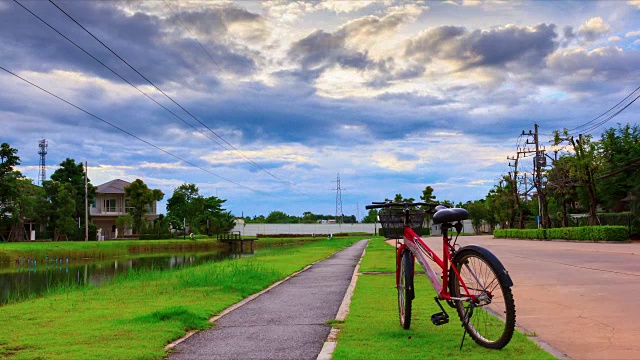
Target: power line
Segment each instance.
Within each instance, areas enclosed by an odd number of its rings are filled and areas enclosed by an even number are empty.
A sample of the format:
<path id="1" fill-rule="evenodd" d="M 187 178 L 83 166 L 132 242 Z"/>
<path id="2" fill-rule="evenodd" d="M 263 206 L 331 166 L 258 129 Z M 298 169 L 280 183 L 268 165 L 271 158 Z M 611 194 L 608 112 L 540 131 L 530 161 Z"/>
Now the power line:
<path id="1" fill-rule="evenodd" d="M 139 137 L 124 129 L 74 104 L 51 92 L 20 76 L 1 66 L 0 69 L 29 84 L 48 94 L 69 105 L 104 123 L 138 140 L 150 146 L 191 166 L 206 172 L 222 180 L 254 192 L 261 193 L 267 195 L 274 196 L 241 184 L 214 173 L 202 167 L 172 153 Z"/>
<path id="2" fill-rule="evenodd" d="M 583 129 L 583 133 L 589 133 L 605 123 L 609 121 L 614 118 L 631 105 L 639 98 L 640 98 L 640 94 L 632 100 L 632 101 L 616 112 L 604 120 L 596 124 L 595 124 L 587 129 Z"/>
<path id="3" fill-rule="evenodd" d="M 208 138 L 220 146 L 222 145 L 212 138 L 185 120 L 177 114 L 163 105 L 143 91 L 118 73 L 103 62 L 87 51 L 75 42 L 37 15 L 16 0 L 14 0 L 17 4 L 46 25 L 61 36 L 79 49 L 111 72 L 125 82 L 137 90 L 146 97 L 173 115 L 180 120 L 194 129 L 204 136 Z"/>
<path id="4" fill-rule="evenodd" d="M 53 5 L 81 28 L 115 56 L 119 59 L 135 72 L 156 89 L 176 105 L 195 120 L 203 126 L 210 132 L 247 160 L 254 165 L 265 172 L 278 181 L 290 187 L 291 187 L 291 183 L 279 178 L 251 159 L 213 130 L 189 111 L 167 94 L 140 72 L 119 55 L 102 41 L 87 29 L 75 19 L 51 0 L 48 1 Z"/>
<path id="5" fill-rule="evenodd" d="M 608 113 L 615 109 L 619 106 L 625 101 L 629 98 L 633 96 L 634 94 L 640 90 L 640 87 L 635 88 L 632 92 L 619 102 L 609 109 L 595 118 L 585 123 L 570 130 L 569 131 L 569 132 L 573 132 L 578 129 L 583 128 L 606 115 Z M 632 102 L 636 100 L 634 98 L 634 100 Z M 628 107 L 628 105 L 624 107 Z"/>

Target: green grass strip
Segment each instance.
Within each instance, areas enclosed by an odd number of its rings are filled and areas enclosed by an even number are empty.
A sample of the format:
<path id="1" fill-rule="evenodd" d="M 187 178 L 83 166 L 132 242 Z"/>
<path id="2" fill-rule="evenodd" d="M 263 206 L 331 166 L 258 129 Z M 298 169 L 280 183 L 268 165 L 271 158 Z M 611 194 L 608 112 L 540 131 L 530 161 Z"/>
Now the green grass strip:
<path id="1" fill-rule="evenodd" d="M 460 358 L 487 359 L 555 359 L 521 333 L 516 331 L 510 343 L 503 350 L 491 350 L 480 347 L 467 335 L 463 349 L 459 350 L 463 330 L 454 309 L 444 305 L 450 316 L 450 323 L 436 327 L 431 323 L 430 316 L 440 311 L 433 299 L 436 294 L 425 275 L 419 275 L 415 278 L 416 298 L 413 303 L 413 316 L 410 330 L 403 330 L 399 322 L 397 304 L 397 292 L 395 288 L 395 275 L 361 275 L 358 280 L 348 316 L 341 328 L 333 358 L 337 359 L 443 359 Z M 389 264 L 394 264 L 394 249 L 380 240 L 370 241 L 360 271 L 373 271 L 370 269 L 381 269 L 385 272 L 390 270 Z M 382 263 L 378 267 L 375 262 Z"/>
<path id="2" fill-rule="evenodd" d="M 117 278 L 110 284 L 95 288 L 73 289 L 44 297 L 0 307 L 0 358 L 23 359 L 160 359 L 166 356 L 164 346 L 192 329 L 204 329 L 211 325 L 206 320 L 233 304 L 315 261 L 322 260 L 336 251 L 354 243 L 362 236 L 313 242 L 303 246 L 265 249 L 257 256 L 200 265 L 175 271 L 133 272 Z"/>

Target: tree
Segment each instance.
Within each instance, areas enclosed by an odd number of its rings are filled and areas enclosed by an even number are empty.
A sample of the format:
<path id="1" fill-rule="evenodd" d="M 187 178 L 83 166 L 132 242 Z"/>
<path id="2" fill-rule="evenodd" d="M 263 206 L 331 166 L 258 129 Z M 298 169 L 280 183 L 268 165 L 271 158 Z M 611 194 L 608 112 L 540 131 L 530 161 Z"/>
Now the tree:
<path id="1" fill-rule="evenodd" d="M 597 190 L 603 207 L 608 210 L 619 211 L 623 210 L 621 200 L 631 195 L 640 196 L 634 189 L 638 183 L 638 178 L 640 175 L 640 126 L 636 125 L 632 127 L 628 123 L 625 127 L 619 126 L 618 129 L 612 128 L 608 129 L 602 134 L 602 138 L 600 142 L 601 156 L 601 166 L 598 170 L 597 177 Z"/>
<path id="2" fill-rule="evenodd" d="M 141 234 L 144 215 L 149 212 L 150 208 L 155 201 L 160 201 L 165 195 L 158 189 L 149 189 L 147 185 L 140 179 L 137 179 L 124 188 L 127 207 L 127 212 L 131 215 L 133 228 L 137 234 Z"/>
<path id="3" fill-rule="evenodd" d="M 74 159 L 67 158 L 67 159 L 60 163 L 60 166 L 50 177 L 52 181 L 68 184 L 70 185 L 70 194 L 73 196 L 75 205 L 74 218 L 79 218 L 84 227 L 85 211 L 85 172 L 84 165 L 81 163 L 76 164 Z M 90 179 L 87 179 L 87 184 L 88 202 L 91 203 L 95 195 L 96 187 L 90 184 Z"/>
<path id="4" fill-rule="evenodd" d="M 47 204 L 44 198 L 44 190 L 34 184 L 31 179 L 23 178 L 16 181 L 16 193 L 12 200 L 12 221 L 13 226 L 9 237 L 9 241 L 25 241 L 29 239 L 28 235 L 25 231 L 25 221 L 28 219 L 39 221 L 45 218 Z"/>
<path id="5" fill-rule="evenodd" d="M 568 130 L 565 129 L 562 137 L 559 131 L 554 131 L 554 144 L 558 145 L 564 142 L 568 142 L 572 147 L 575 153 L 571 166 L 571 175 L 577 179 L 582 189 L 586 192 L 589 211 L 589 225 L 597 225 L 597 208 L 599 201 L 595 181 L 595 174 L 599 168 L 598 149 L 598 144 L 592 141 L 592 135 L 582 136 L 582 133 L 576 141 L 573 136 L 568 136 Z"/>
<path id="6" fill-rule="evenodd" d="M 577 200 L 576 185 L 576 181 L 571 177 L 572 157 L 568 155 L 559 158 L 558 160 L 554 161 L 554 167 L 547 172 L 547 186 L 550 197 L 556 201 L 560 207 L 560 211 L 557 217 L 560 219 L 562 227 L 568 227 L 568 207 Z"/>
<path id="7" fill-rule="evenodd" d="M 235 226 L 235 218 L 230 211 L 228 212 L 223 212 L 219 214 L 214 218 L 210 222 L 210 232 L 215 234 L 224 233 L 231 231 Z"/>
<path id="8" fill-rule="evenodd" d="M 290 216 L 285 213 L 281 211 L 271 211 L 266 218 L 266 223 L 279 223 L 283 224 L 286 223 L 290 223 Z"/>
<path id="9" fill-rule="evenodd" d="M 51 197 L 51 201 L 53 212 L 52 217 L 52 221 L 54 228 L 54 240 L 57 241 L 63 238 L 68 240 L 70 235 L 74 235 L 77 234 L 78 228 L 75 220 L 72 215 L 76 206 L 73 194 L 73 189 L 70 184 L 64 183 L 52 182 L 53 196 Z"/>
<path id="10" fill-rule="evenodd" d="M 11 215 L 15 212 L 13 199 L 16 197 L 19 192 L 18 187 L 18 181 L 23 178 L 21 173 L 13 168 L 20 164 L 20 159 L 17 155 L 17 149 L 11 148 L 8 143 L 2 143 L 0 146 L 0 223 L 1 227 L 4 227 L 13 220 Z"/>
<path id="11" fill-rule="evenodd" d="M 436 197 L 433 193 L 434 189 L 430 186 L 427 185 L 423 191 L 422 190 L 422 194 L 420 197 L 421 200 L 427 203 L 433 203 L 437 202 Z"/>
<path id="12" fill-rule="evenodd" d="M 486 201 L 483 199 L 466 203 L 464 207 L 469 213 L 475 233 L 480 234 L 482 225 L 485 221 L 489 222 L 489 212 L 486 205 Z"/>
<path id="13" fill-rule="evenodd" d="M 229 228 L 230 216 L 233 221 L 233 216 L 222 208 L 222 204 L 227 201 L 213 196 L 206 198 L 199 194 L 199 189 L 193 184 L 187 184 L 185 183 L 174 190 L 172 197 L 167 202 L 168 219 L 174 227 L 181 229 L 183 220 L 185 218 L 191 231 L 200 231 L 210 233 L 211 231 L 218 232 L 225 232 L 234 227 Z"/>
<path id="14" fill-rule="evenodd" d="M 223 233 L 230 231 L 234 227 L 235 223 L 234 217 L 230 213 L 223 213 L 222 204 L 226 201 L 213 196 L 205 198 L 203 197 L 197 199 L 196 201 L 199 208 L 199 215 L 196 220 L 202 233 L 206 233 L 207 235 Z M 230 216 L 232 225 L 229 228 L 229 218 Z"/>
<path id="15" fill-rule="evenodd" d="M 193 232 L 194 227 L 194 223 L 197 213 L 197 208 L 196 199 L 200 197 L 199 190 L 195 184 L 190 184 L 184 183 L 174 190 L 173 196 L 167 200 L 167 210 L 168 214 L 179 220 L 182 225 L 182 221 L 184 218 Z"/>
<path id="16" fill-rule="evenodd" d="M 120 216 L 116 218 L 116 226 L 119 232 L 119 234 L 124 234 L 128 229 L 132 229 L 133 227 L 133 219 L 131 215 L 123 215 L 125 216 Z"/>
<path id="17" fill-rule="evenodd" d="M 376 223 L 377 221 L 378 211 L 375 209 L 370 209 L 367 215 L 363 218 L 362 222 L 365 223 Z"/>

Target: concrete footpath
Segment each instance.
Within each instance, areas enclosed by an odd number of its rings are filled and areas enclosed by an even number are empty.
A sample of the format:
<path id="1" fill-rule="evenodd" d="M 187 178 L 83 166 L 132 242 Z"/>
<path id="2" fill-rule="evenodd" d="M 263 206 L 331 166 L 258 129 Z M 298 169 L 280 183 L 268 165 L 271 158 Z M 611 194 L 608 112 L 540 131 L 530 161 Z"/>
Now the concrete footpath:
<path id="1" fill-rule="evenodd" d="M 176 346 L 170 355 L 170 359 L 316 359 L 331 329 L 326 322 L 335 318 L 351 279 L 355 268 L 368 241 L 363 240 L 335 254 L 330 258 L 315 264 L 309 269 L 286 281 L 219 319 L 211 329 L 196 334 Z"/>

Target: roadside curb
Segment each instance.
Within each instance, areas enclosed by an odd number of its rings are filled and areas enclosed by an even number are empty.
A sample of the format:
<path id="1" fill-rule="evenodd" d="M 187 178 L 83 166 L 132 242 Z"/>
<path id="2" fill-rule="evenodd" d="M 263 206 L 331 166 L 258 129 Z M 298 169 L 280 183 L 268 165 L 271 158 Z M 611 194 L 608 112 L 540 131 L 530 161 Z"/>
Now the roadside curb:
<path id="1" fill-rule="evenodd" d="M 295 272 L 281 280 L 280 280 L 259 292 L 252 295 L 230 306 L 208 320 L 208 322 L 213 323 L 222 317 L 239 308 L 272 289 L 293 277 L 294 277 L 305 271 L 306 271 L 314 265 L 331 257 L 340 251 L 345 249 L 340 249 L 321 260 L 316 261 L 308 265 L 299 271 Z M 172 350 L 176 346 L 189 338 L 199 331 L 190 331 L 182 337 L 170 343 L 164 347 L 164 350 Z"/>
<path id="2" fill-rule="evenodd" d="M 543 339 L 536 335 L 530 336 L 531 332 L 525 328 L 517 324 L 516 320 L 516 329 L 526 336 L 530 340 L 538 345 L 542 349 L 553 356 L 560 360 L 572 360 L 568 355 L 561 351 L 557 349 Z"/>
<path id="3" fill-rule="evenodd" d="M 348 287 L 342 302 L 335 319 L 342 322 L 346 319 L 350 309 L 351 299 L 353 295 L 358 278 L 360 274 L 359 271 L 360 265 L 365 254 L 370 240 L 367 243 L 354 270 L 351 281 Z M 340 328 L 332 327 L 332 328 L 316 360 L 331 360 L 332 356 L 337 344 L 337 336 L 340 331 Z"/>

